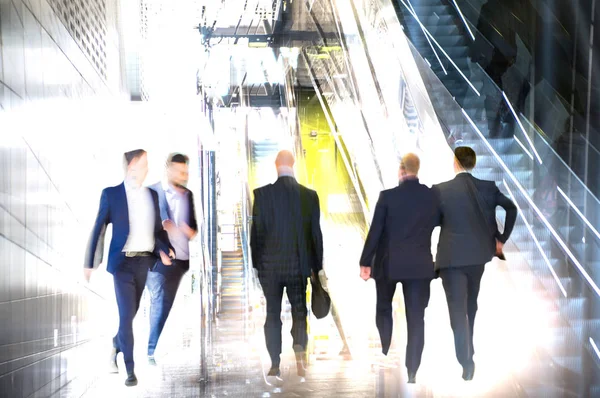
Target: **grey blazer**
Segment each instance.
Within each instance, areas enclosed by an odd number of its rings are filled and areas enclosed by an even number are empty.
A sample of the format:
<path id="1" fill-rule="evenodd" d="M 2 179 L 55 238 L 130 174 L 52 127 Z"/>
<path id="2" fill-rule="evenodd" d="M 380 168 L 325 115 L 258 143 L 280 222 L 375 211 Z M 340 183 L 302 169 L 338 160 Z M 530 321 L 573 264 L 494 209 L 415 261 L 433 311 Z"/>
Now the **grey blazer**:
<path id="1" fill-rule="evenodd" d="M 441 227 L 441 231 L 437 251 L 435 269 L 440 269 L 476 265 L 482 265 L 490 261 L 495 253 L 496 239 L 503 243 L 507 241 L 515 224 L 517 213 L 516 207 L 510 199 L 503 195 L 493 181 L 480 180 L 467 173 L 460 173 L 453 180 L 433 186 L 433 190 L 438 196 L 440 205 L 438 222 Z M 503 233 L 499 233 L 495 211 L 497 206 L 503 207 L 506 211 L 506 219 Z M 468 184 L 472 184 L 480 199 L 480 206 L 474 199 L 470 193 Z M 481 218 L 482 210 L 484 216 L 488 220 Z"/>

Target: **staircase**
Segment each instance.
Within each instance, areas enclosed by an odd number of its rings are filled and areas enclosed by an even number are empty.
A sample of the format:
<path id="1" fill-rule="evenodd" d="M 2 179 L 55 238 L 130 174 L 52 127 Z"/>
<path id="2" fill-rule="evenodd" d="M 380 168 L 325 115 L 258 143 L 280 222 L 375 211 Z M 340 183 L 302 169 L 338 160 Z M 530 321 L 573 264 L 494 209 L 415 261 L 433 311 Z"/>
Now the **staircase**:
<path id="1" fill-rule="evenodd" d="M 535 216 L 533 211 L 521 195 L 508 180 L 494 157 L 488 153 L 482 140 L 463 139 L 461 144 L 472 147 L 478 155 L 477 165 L 472 174 L 481 179 L 497 181 L 502 192 L 510 198 L 510 194 L 502 182 L 505 179 L 521 210 L 509 242 L 516 242 L 508 247 L 507 256 L 509 260 L 506 264 L 511 279 L 517 288 L 533 291 L 538 299 L 545 304 L 544 313 L 552 332 L 553 339 L 544 343 L 542 352 L 538 352 L 537 368 L 529 371 L 527 375 L 518 375 L 518 383 L 528 397 L 551 396 L 572 397 L 581 396 L 579 389 L 585 370 L 584 363 L 583 340 L 588 298 L 581 296 L 576 288 L 576 282 L 572 270 L 573 265 L 568 263 L 555 243 L 547 227 Z M 528 163 L 529 159 L 512 138 L 487 140 L 521 182 L 531 179 Z M 531 188 L 528 193 L 532 196 L 535 189 Z M 536 238 L 531 237 L 530 228 Z"/>
<path id="2" fill-rule="evenodd" d="M 266 140 L 254 141 L 251 142 L 251 157 L 250 161 L 251 178 L 253 188 L 257 188 L 275 181 L 270 176 L 276 177 L 274 159 L 279 150 L 279 142 L 275 140 L 264 139 Z"/>
<path id="3" fill-rule="evenodd" d="M 453 6 L 445 0 L 421 0 L 410 4 L 408 0 L 394 0 L 398 16 L 413 47 L 414 57 L 418 64 L 431 100 L 451 146 L 467 145 L 473 148 L 478 155 L 477 166 L 473 173 L 478 178 L 496 181 L 505 195 L 511 197 L 502 180 L 506 181 L 521 211 L 511 238 L 518 251 L 507 264 L 514 284 L 532 290 L 546 303 L 555 340 L 547 342 L 544 352 L 539 353 L 541 368 L 534 371 L 535 378 L 519 377 L 519 385 L 528 396 L 581 396 L 591 392 L 583 386 L 590 372 L 597 371 L 599 363 L 590 349 L 589 335 L 600 338 L 600 320 L 598 316 L 598 296 L 590 289 L 572 261 L 559 246 L 558 242 L 487 146 L 486 140 L 532 199 L 546 173 L 558 174 L 553 189 L 568 169 L 557 171 L 546 165 L 538 165 L 530 147 L 520 129 L 515 129 L 514 121 L 509 127 L 504 123 L 500 125 L 503 138 L 498 138 L 498 131 L 490 131 L 490 120 L 497 119 L 499 107 L 503 102 L 502 93 L 484 89 L 484 80 L 489 78 L 480 74 L 480 79 L 473 78 L 467 57 L 471 39 Z M 576 234 L 586 229 L 582 220 L 571 211 L 571 216 L 560 220 L 558 234 L 578 258 L 583 258 L 586 246 Z M 478 95 L 434 43 L 426 38 L 413 13 L 452 59 L 462 73 L 482 95 Z M 584 194 L 582 190 L 569 192 L 569 198 L 579 208 L 583 208 Z M 555 216 L 560 216 L 560 212 L 567 214 L 569 205 L 559 196 Z M 484 137 L 479 136 L 466 121 L 460 107 L 468 115 Z M 600 275 L 594 275 L 594 267 L 584 265 L 595 281 Z M 521 121 L 526 128 L 534 129 L 521 114 Z M 536 131 L 530 132 L 534 142 L 540 139 Z"/>
<path id="4" fill-rule="evenodd" d="M 244 316 L 245 311 L 246 293 L 244 262 L 243 254 L 239 232 L 239 227 L 241 223 L 241 204 L 238 204 L 236 211 L 236 250 L 232 251 L 222 251 L 221 276 L 221 301 L 219 315 L 219 319 L 239 319 Z"/>
<path id="5" fill-rule="evenodd" d="M 477 96 L 457 70 L 434 42 L 425 34 L 417 21 L 409 10 L 416 14 L 419 20 L 444 50 L 464 75 L 469 78 L 471 74 L 468 62 L 469 47 L 471 40 L 453 6 L 445 0 L 422 0 L 409 2 L 409 0 L 394 0 L 398 16 L 407 36 L 424 59 L 431 65 L 431 69 L 459 104 L 464 105 L 468 98 L 473 98 L 471 94 Z M 480 92 L 483 85 L 483 80 L 476 80 L 471 82 Z"/>

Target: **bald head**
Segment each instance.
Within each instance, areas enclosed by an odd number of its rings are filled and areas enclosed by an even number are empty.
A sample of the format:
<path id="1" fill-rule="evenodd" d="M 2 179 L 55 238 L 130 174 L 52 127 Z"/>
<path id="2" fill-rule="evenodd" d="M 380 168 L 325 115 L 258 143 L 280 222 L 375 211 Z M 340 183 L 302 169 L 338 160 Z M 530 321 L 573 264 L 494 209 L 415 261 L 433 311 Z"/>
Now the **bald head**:
<path id="1" fill-rule="evenodd" d="M 281 150 L 278 154 L 275 161 L 275 164 L 278 169 L 281 167 L 286 167 L 290 168 L 293 167 L 295 160 L 293 154 L 288 150 Z"/>
<path id="2" fill-rule="evenodd" d="M 404 155 L 401 160 L 399 174 L 400 172 L 400 177 L 412 176 L 417 177 L 420 167 L 420 159 L 416 154 L 412 153 L 407 153 L 409 154 Z"/>

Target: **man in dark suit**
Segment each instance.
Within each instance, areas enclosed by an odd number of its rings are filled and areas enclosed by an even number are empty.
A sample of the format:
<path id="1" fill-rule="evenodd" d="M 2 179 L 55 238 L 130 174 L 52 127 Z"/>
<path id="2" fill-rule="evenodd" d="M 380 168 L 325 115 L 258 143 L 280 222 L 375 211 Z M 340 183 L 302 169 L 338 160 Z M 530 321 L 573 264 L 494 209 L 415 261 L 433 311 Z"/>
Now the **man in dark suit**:
<path id="1" fill-rule="evenodd" d="M 494 182 L 477 179 L 470 174 L 476 163 L 476 154 L 470 147 L 456 147 L 455 152 L 455 160 L 454 165 L 456 176 L 453 180 L 432 187 L 440 199 L 440 220 L 441 230 L 437 251 L 435 267 L 440 273 L 448 304 L 451 325 L 454 335 L 456 355 L 459 362 L 463 367 L 463 379 L 472 381 L 475 366 L 473 359 L 474 350 L 473 343 L 474 322 L 477 309 L 477 299 L 485 266 L 495 255 L 502 256 L 502 247 L 509 237 L 516 221 L 517 211 L 512 201 L 502 194 Z M 506 218 L 503 233 L 499 233 L 495 212 L 497 205 L 506 209 Z"/>
<path id="2" fill-rule="evenodd" d="M 267 315 L 264 328 L 267 347 L 272 363 L 268 376 L 280 377 L 280 355 L 282 350 L 281 321 L 281 307 L 284 286 L 291 306 L 293 324 L 291 332 L 296 359 L 298 376 L 305 377 L 304 364 L 307 339 L 307 317 L 306 296 L 307 278 L 316 276 L 322 268 L 323 244 L 320 226 L 320 207 L 317 193 L 299 184 L 295 179 L 293 173 L 294 158 L 291 152 L 285 150 L 278 153 L 276 160 L 278 178 L 276 182 L 254 190 L 253 219 L 250 241 L 253 265 L 257 270 L 259 279 L 267 302 Z"/>
<path id="3" fill-rule="evenodd" d="M 376 206 L 373 219 L 360 260 L 361 276 L 365 281 L 371 277 L 375 278 L 377 291 L 376 322 L 381 340 L 383 354 L 387 355 L 391 344 L 393 324 L 392 303 L 397 283 L 402 282 L 408 332 L 405 364 L 408 372 L 408 383 L 415 383 L 416 373 L 420 365 L 424 344 L 424 314 L 430 298 L 430 282 L 435 277 L 431 247 L 432 232 L 437 224 L 438 205 L 437 198 L 430 188 L 420 183 L 417 176 L 420 166 L 420 160 L 415 154 L 409 153 L 402 158 L 399 173 L 400 184 L 395 188 L 382 191 Z"/>
<path id="4" fill-rule="evenodd" d="M 134 341 L 132 326 L 133 320 L 137 312 L 149 269 L 159 257 L 165 265 L 170 265 L 174 252 L 167 235 L 162 226 L 159 211 L 158 197 L 156 192 L 141 186 L 148 172 L 147 154 L 144 150 L 138 149 L 124 154 L 124 163 L 126 170 L 126 177 L 124 182 L 114 187 L 105 188 L 102 192 L 99 209 L 88 246 L 84 263 L 84 277 L 89 281 L 92 271 L 102 262 L 105 230 L 109 223 L 113 224 L 112 237 L 109 250 L 107 269 L 113 276 L 119 315 L 119 327 L 117 335 L 113 339 L 113 350 L 111 354 L 111 364 L 113 372 L 118 372 L 116 358 L 118 352 L 123 352 L 127 373 L 126 386 L 133 386 L 138 383 L 134 371 L 133 345 Z"/>
<path id="5" fill-rule="evenodd" d="M 168 233 L 170 242 L 175 249 L 176 255 L 171 266 L 165 266 L 159 258 L 148 274 L 146 285 L 151 296 L 150 319 L 150 332 L 148 346 L 148 360 L 151 365 L 156 365 L 154 354 L 157 344 L 175 299 L 177 291 L 183 276 L 189 269 L 189 241 L 193 239 L 197 233 L 198 227 L 195 212 L 194 200 L 192 192 L 186 188 L 189 176 L 189 159 L 186 155 L 175 153 L 168 156 L 166 167 L 167 180 L 150 186 L 158 195 L 161 219 L 163 226 Z"/>

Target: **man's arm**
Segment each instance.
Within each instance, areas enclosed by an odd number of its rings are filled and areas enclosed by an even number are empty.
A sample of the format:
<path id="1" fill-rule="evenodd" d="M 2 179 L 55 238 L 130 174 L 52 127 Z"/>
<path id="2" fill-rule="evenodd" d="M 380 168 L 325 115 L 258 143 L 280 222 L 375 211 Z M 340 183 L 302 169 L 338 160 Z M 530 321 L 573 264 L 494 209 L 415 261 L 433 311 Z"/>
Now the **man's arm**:
<path id="1" fill-rule="evenodd" d="M 197 233 L 199 229 L 196 214 L 194 199 L 193 193 L 192 192 L 188 190 L 189 200 L 189 217 L 190 221 L 189 226 L 191 229 Z"/>
<path id="2" fill-rule="evenodd" d="M 515 224 L 517 216 L 517 209 L 515 205 L 511 200 L 501 193 L 499 189 L 496 186 L 496 206 L 499 206 L 505 209 L 506 215 L 503 233 L 501 235 L 498 231 L 496 238 L 503 244 L 508 240 Z"/>
<path id="3" fill-rule="evenodd" d="M 360 261 L 360 267 L 371 267 L 385 226 L 386 210 L 383 191 L 381 192 L 378 200 L 376 206 L 372 222 L 366 239 Z"/>
<path id="4" fill-rule="evenodd" d="M 186 236 L 188 240 L 192 240 L 197 235 L 198 231 L 198 226 L 195 211 L 195 206 L 192 192 L 189 190 L 187 190 L 189 203 L 188 209 L 189 211 L 188 216 L 189 224 L 183 222 L 179 228 L 182 233 Z M 164 220 L 162 225 L 165 225 Z"/>
<path id="5" fill-rule="evenodd" d="M 91 234 L 86 252 L 84 263 L 84 268 L 92 269 L 98 266 L 103 261 L 104 247 L 104 238 L 107 224 L 109 223 L 110 217 L 110 208 L 106 189 L 104 189 L 101 195 L 98 213 Z"/>
<path id="6" fill-rule="evenodd" d="M 87 247 L 84 262 L 84 278 L 88 283 L 90 280 L 92 271 L 102 262 L 104 251 L 104 242 L 106 227 L 110 220 L 110 207 L 106 190 L 105 188 L 102 192 L 98 212 Z"/>
<path id="7" fill-rule="evenodd" d="M 315 250 L 316 260 L 316 265 L 317 269 L 313 270 L 316 273 L 322 269 L 323 269 L 323 240 L 322 231 L 320 225 L 320 204 L 318 194 L 314 191 L 314 201 L 312 214 L 311 219 L 311 233 Z"/>
<path id="8" fill-rule="evenodd" d="M 433 185 L 431 189 L 435 197 L 435 201 L 436 211 L 434 219 L 434 225 L 437 226 L 441 226 L 443 220 L 443 216 L 441 204 L 442 203 L 441 198 L 441 192 L 438 186 L 437 185 Z"/>
<path id="9" fill-rule="evenodd" d="M 254 189 L 254 198 L 252 214 L 252 221 L 250 235 L 250 240 L 251 256 L 254 268 L 259 268 L 258 263 L 260 256 L 260 250 L 262 249 L 263 235 L 263 227 L 261 217 L 261 208 L 260 210 L 261 202 L 261 195 L 259 189 Z"/>

